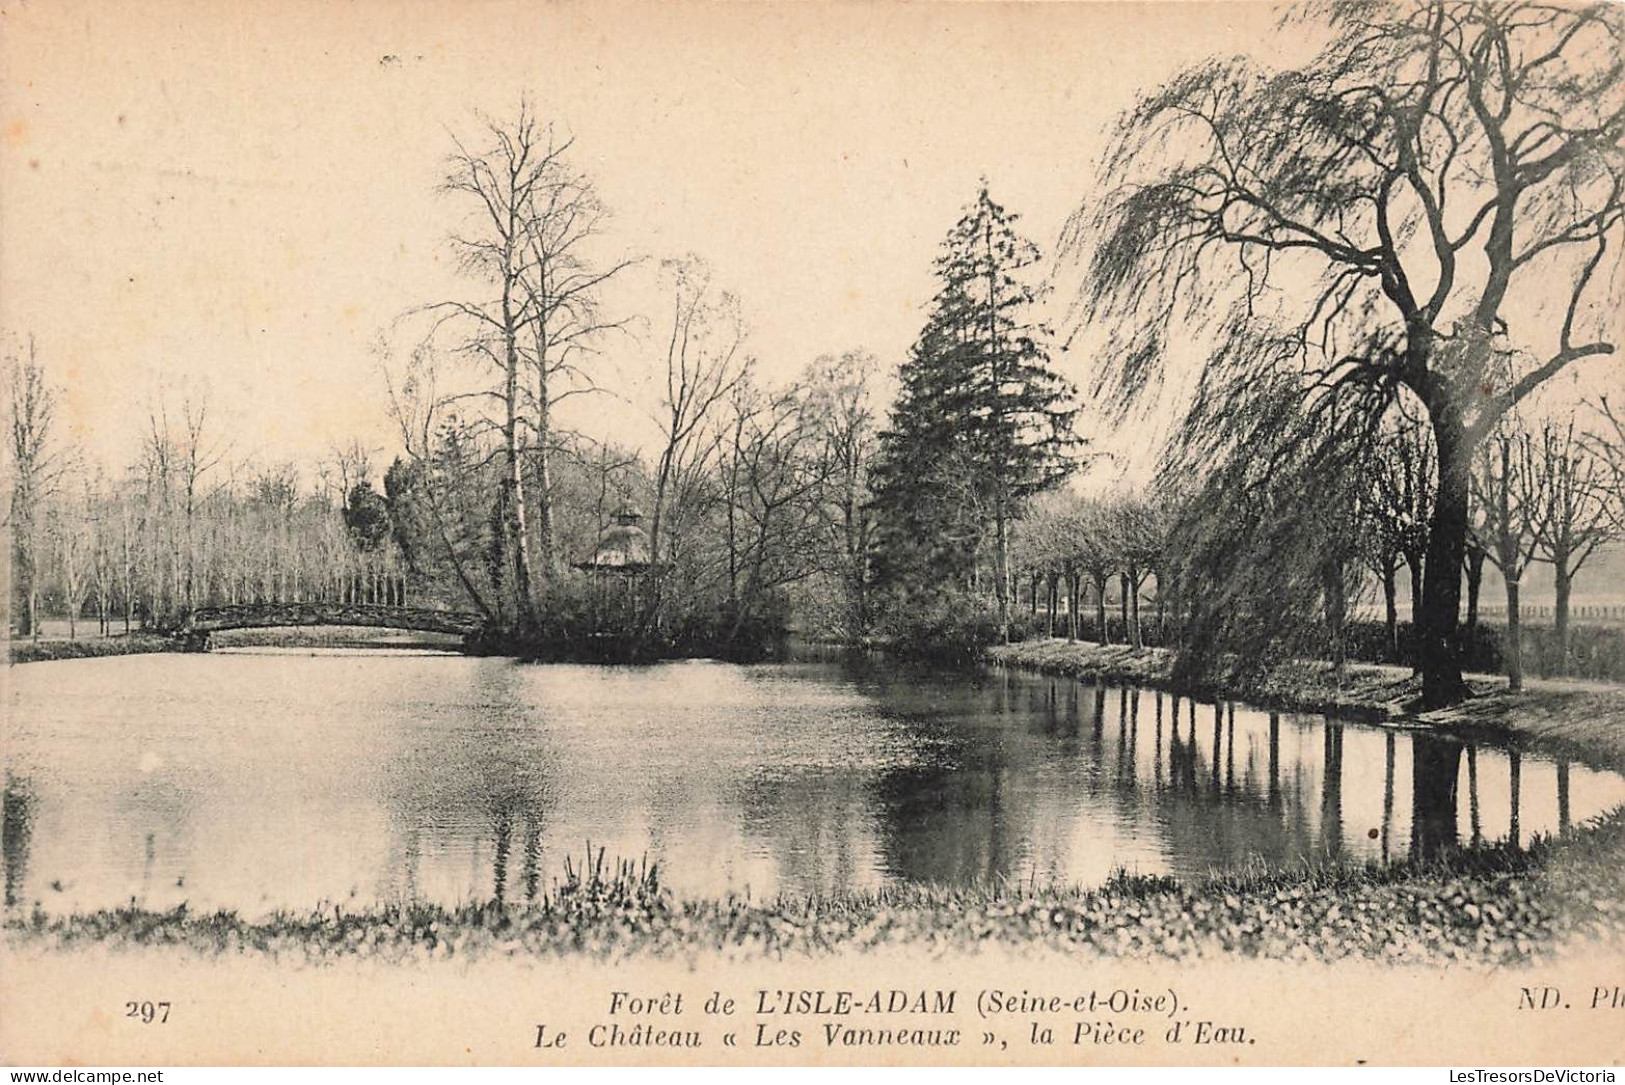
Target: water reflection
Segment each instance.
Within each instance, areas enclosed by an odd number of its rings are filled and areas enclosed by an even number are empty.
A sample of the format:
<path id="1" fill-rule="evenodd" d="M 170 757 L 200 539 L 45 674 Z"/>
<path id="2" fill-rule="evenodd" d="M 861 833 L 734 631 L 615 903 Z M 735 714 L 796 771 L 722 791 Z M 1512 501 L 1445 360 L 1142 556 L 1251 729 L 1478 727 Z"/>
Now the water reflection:
<path id="1" fill-rule="evenodd" d="M 1391 846 L 1393 830 L 1395 806 L 1395 782 L 1396 736 L 1392 731 L 1385 733 L 1384 764 L 1384 793 L 1382 817 L 1380 832 L 1380 859 L 1385 862 L 1389 861 L 1394 857 Z"/>
<path id="2" fill-rule="evenodd" d="M 1418 858 L 1430 858 L 1457 844 L 1458 784 L 1462 744 L 1451 739 L 1416 733 L 1412 739 L 1412 822 L 1411 855 Z"/>
<path id="3" fill-rule="evenodd" d="M 4 902 L 7 907 L 16 906 L 22 899 L 23 889 L 27 875 L 30 844 L 32 836 L 32 796 L 26 785 L 6 772 L 4 790 L 0 794 L 0 853 L 3 857 L 4 887 Z"/>
<path id="4" fill-rule="evenodd" d="M 1284 864 L 1312 857 L 1395 858 L 1561 831 L 1625 800 L 1622 778 L 1499 748 L 1143 691 L 1003 672 L 946 677 L 857 657 L 740 667 L 701 663 L 637 668 L 535 667 L 457 657 L 323 656 L 300 658 L 228 655 L 70 662 L 14 672 L 3 798 L 5 904 L 65 911 L 125 904 L 234 908 L 247 913 L 328 902 L 534 900 L 593 844 L 615 858 L 658 860 L 667 883 L 688 894 L 827 894 L 904 882 L 960 884 L 996 880 L 1095 884 L 1118 868 L 1191 877 L 1248 863 Z"/>

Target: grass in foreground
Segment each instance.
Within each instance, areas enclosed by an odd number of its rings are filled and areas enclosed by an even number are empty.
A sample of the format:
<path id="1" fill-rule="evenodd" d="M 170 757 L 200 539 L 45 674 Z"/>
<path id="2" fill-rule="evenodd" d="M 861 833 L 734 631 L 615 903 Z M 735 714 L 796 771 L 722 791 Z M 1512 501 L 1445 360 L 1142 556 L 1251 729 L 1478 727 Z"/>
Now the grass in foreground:
<path id="1" fill-rule="evenodd" d="M 679 900 L 661 886 L 655 868 L 624 863 L 606 873 L 602 853 L 532 905 L 402 906 L 347 913 L 338 907 L 250 922 L 233 913 L 149 912 L 133 907 L 59 918 L 38 914 L 8 920 L 5 933 L 14 944 L 48 948 L 162 946 L 209 956 L 244 953 L 305 962 L 360 958 L 389 962 L 490 956 L 691 957 L 712 953 L 749 958 L 901 948 L 953 954 L 989 947 L 1054 950 L 1129 958 L 1185 959 L 1228 955 L 1295 960 L 1369 959 L 1402 964 L 1526 965 L 1559 955 L 1572 946 L 1625 942 L 1625 808 L 1559 841 L 1537 840 L 1529 850 L 1478 849 L 1427 864 L 1333 865 L 1284 871 L 1242 871 L 1186 886 L 1170 878 L 1120 874 L 1093 890 L 907 888 L 833 898 L 787 898 L 764 904 L 737 899 Z"/>

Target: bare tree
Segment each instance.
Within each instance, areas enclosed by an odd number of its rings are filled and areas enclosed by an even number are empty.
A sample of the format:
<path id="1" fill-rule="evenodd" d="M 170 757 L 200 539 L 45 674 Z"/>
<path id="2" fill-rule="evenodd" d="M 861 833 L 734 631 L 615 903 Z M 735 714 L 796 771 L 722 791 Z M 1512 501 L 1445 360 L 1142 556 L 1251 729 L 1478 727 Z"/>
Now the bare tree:
<path id="1" fill-rule="evenodd" d="M 124 634 L 129 634 L 132 630 L 140 588 L 139 573 L 142 566 L 141 546 L 142 528 L 140 507 L 128 484 L 118 495 L 117 504 L 118 535 L 116 572 L 118 592 L 122 602 Z"/>
<path id="2" fill-rule="evenodd" d="M 1531 440 L 1527 434 L 1504 427 L 1479 453 L 1472 481 L 1476 513 L 1472 526 L 1489 558 L 1501 573 L 1505 583 L 1507 613 L 1504 664 L 1511 688 L 1517 690 L 1523 687 L 1520 599 L 1521 578 L 1533 557 L 1533 551 L 1547 515 L 1546 499 L 1539 486 L 1539 468 Z"/>
<path id="3" fill-rule="evenodd" d="M 656 461 L 654 504 L 649 535 L 651 554 L 656 564 L 674 549 L 669 541 L 665 551 L 660 548 L 666 536 L 675 534 L 672 521 L 680 519 L 682 502 L 672 500 L 691 492 L 698 479 L 713 462 L 721 440 L 715 424 L 718 409 L 749 374 L 750 362 L 742 352 L 744 333 L 736 299 L 728 293 L 714 294 L 709 270 L 694 257 L 679 261 L 667 261 L 662 265 L 671 278 L 672 305 L 666 354 L 664 392 L 656 419 L 664 438 Z"/>
<path id="4" fill-rule="evenodd" d="M 599 391 L 587 364 L 606 333 L 625 329 L 627 319 L 611 319 L 602 313 L 601 289 L 635 261 L 624 259 L 599 264 L 591 250 L 609 218 L 590 177 L 572 167 L 566 157 L 572 141 L 553 143 L 550 131 L 544 170 L 529 189 L 523 217 L 526 263 L 520 274 L 530 335 L 530 351 L 526 359 L 532 379 L 523 389 L 532 436 L 529 455 L 536 487 L 536 533 L 541 549 L 539 565 L 544 576 L 554 576 L 559 567 L 551 478 L 551 457 L 556 448 L 554 409 L 568 397 Z"/>
<path id="5" fill-rule="evenodd" d="M 1471 533 L 1465 547 L 1463 571 L 1466 579 L 1466 607 L 1465 628 L 1470 638 L 1475 634 L 1479 624 L 1480 601 L 1483 572 L 1487 557 L 1487 552 L 1475 533 Z"/>
<path id="6" fill-rule="evenodd" d="M 389 397 L 389 412 L 396 425 L 411 467 L 395 477 L 422 499 L 442 554 L 469 602 L 488 619 L 497 617 L 497 605 L 480 586 L 475 560 L 465 542 L 459 540 L 461 517 L 452 506 L 459 498 L 466 500 L 478 481 L 461 451 L 467 434 L 454 412 L 449 410 L 450 399 L 440 391 L 438 366 L 434 351 L 425 343 L 414 350 L 401 375 L 392 374 L 386 351 L 379 363 Z"/>
<path id="7" fill-rule="evenodd" d="M 1146 579 L 1161 560 L 1165 546 L 1164 527 L 1159 521 L 1158 511 L 1152 501 L 1144 494 L 1136 492 L 1122 495 L 1112 502 L 1108 527 L 1118 559 L 1122 594 L 1122 607 L 1126 641 L 1137 650 L 1144 648 L 1144 639 L 1140 619 L 1140 594 Z"/>
<path id="8" fill-rule="evenodd" d="M 1606 484 L 1610 491 L 1608 506 L 1613 514 L 1615 531 L 1625 535 L 1625 421 L 1604 395 L 1594 405 L 1601 423 L 1596 432 L 1586 437 L 1587 450 L 1606 466 Z"/>
<path id="9" fill-rule="evenodd" d="M 7 449 L 11 459 L 10 498 L 7 517 L 13 544 L 13 573 L 22 604 L 18 616 L 18 633 L 38 639 L 39 631 L 41 536 L 45 506 L 55 493 L 62 470 L 60 451 L 54 446 L 53 431 L 57 394 L 37 356 L 34 339 L 28 338 L 26 352 L 14 351 L 8 361 L 8 409 L 11 436 Z"/>
<path id="10" fill-rule="evenodd" d="M 1088 575 L 1094 588 L 1096 641 L 1100 645 L 1110 645 L 1111 638 L 1106 609 L 1106 589 L 1112 574 L 1121 568 L 1123 556 L 1119 548 L 1120 537 L 1113 531 L 1114 510 L 1108 502 L 1100 500 L 1082 502 L 1074 518 L 1076 534 L 1073 543 L 1076 564 Z"/>
<path id="11" fill-rule="evenodd" d="M 1012 562 L 1025 571 L 1031 582 L 1031 612 L 1036 615 L 1039 602 L 1039 586 L 1044 586 L 1045 636 L 1056 637 L 1063 585 L 1069 606 L 1063 631 L 1070 640 L 1079 635 L 1078 609 L 1081 572 L 1074 544 L 1081 522 L 1079 499 L 1071 493 L 1055 492 L 1038 497 L 1019 523 L 1012 539 Z"/>
<path id="12" fill-rule="evenodd" d="M 1389 660 L 1397 662 L 1401 656 L 1398 627 L 1397 592 L 1398 572 L 1404 561 L 1400 525 L 1390 516 L 1384 490 L 1374 471 L 1373 484 L 1367 492 L 1361 520 L 1364 530 L 1362 534 L 1361 556 L 1367 567 L 1378 579 L 1384 600 L 1385 645 Z"/>
<path id="13" fill-rule="evenodd" d="M 99 635 L 106 637 L 110 631 L 110 606 L 117 585 L 113 523 L 116 518 L 117 498 L 110 493 L 104 473 L 98 470 L 88 486 L 86 496 L 87 524 L 91 532 L 91 583 L 96 602 Z"/>
<path id="14" fill-rule="evenodd" d="M 355 485 L 371 481 L 374 477 L 374 458 L 378 450 L 370 447 L 358 439 L 353 439 L 347 443 L 330 445 L 328 459 L 318 466 L 319 475 L 330 482 L 324 487 L 324 493 L 336 504 L 343 504 Z"/>
<path id="15" fill-rule="evenodd" d="M 90 514 L 83 501 L 81 493 L 71 492 L 57 502 L 50 514 L 50 532 L 57 562 L 62 603 L 68 623 L 69 639 L 76 639 L 78 621 L 91 585 L 93 554 L 93 534 L 88 530 Z"/>
<path id="16" fill-rule="evenodd" d="M 823 505 L 823 514 L 842 580 L 852 633 L 866 629 L 871 617 L 869 600 L 872 523 L 870 472 L 876 450 L 876 412 L 873 388 L 877 361 L 871 353 L 862 349 L 816 358 L 805 377 L 807 393 L 818 418 L 831 471 Z"/>
<path id="17" fill-rule="evenodd" d="M 723 638 L 733 644 L 770 593 L 811 576 L 822 568 L 822 515 L 825 488 L 838 468 L 824 439 L 818 407 L 798 385 L 773 393 L 760 393 L 746 380 L 737 384 L 730 398 L 733 414 L 721 470 L 725 503 L 729 626 Z"/>
<path id="18" fill-rule="evenodd" d="M 1535 541 L 1538 558 L 1551 564 L 1554 572 L 1555 590 L 1554 622 L 1560 669 L 1566 669 L 1569 661 L 1571 595 L 1575 575 L 1600 546 L 1616 536 L 1618 516 L 1609 492 L 1606 465 L 1589 450 L 1583 437 L 1577 435 L 1572 419 L 1565 427 L 1544 425 L 1536 466 L 1537 483 L 1543 493 L 1546 514 L 1536 526 Z"/>
<path id="19" fill-rule="evenodd" d="M 1384 419 L 1384 433 L 1375 446 L 1362 503 L 1373 532 L 1376 557 L 1375 566 L 1383 585 L 1389 646 L 1395 660 L 1398 656 L 1397 622 L 1394 598 L 1394 571 L 1390 564 L 1389 549 L 1403 561 L 1409 572 L 1412 621 L 1421 613 L 1425 563 L 1434 501 L 1436 466 L 1431 437 L 1427 427 L 1409 414 L 1400 400 Z M 1412 661 L 1419 668 L 1419 658 Z"/>
<path id="20" fill-rule="evenodd" d="M 473 398 L 496 401 L 503 465 L 498 515 L 518 626 L 531 629 L 535 620 L 524 464 L 526 452 L 522 422 L 526 396 L 524 340 L 537 315 L 527 278 L 532 269 L 532 246 L 539 232 L 534 219 L 538 199 L 546 201 L 549 183 L 556 177 L 569 142 L 556 140 L 552 128 L 541 124 L 527 102 L 522 102 L 512 125 L 485 120 L 482 146 L 472 148 L 456 137 L 442 191 L 461 198 L 471 211 L 464 229 L 452 234 L 451 243 L 463 270 L 493 290 L 496 297 L 440 302 L 425 308 L 438 316 L 431 335 L 450 324 L 462 328 L 461 351 L 492 365 L 499 376 L 496 389 L 475 393 Z"/>
<path id="21" fill-rule="evenodd" d="M 161 535 L 167 562 L 165 608 L 191 609 L 198 604 L 203 570 L 202 539 L 198 523 L 200 507 L 207 495 L 207 477 L 223 462 L 227 446 L 213 431 L 207 392 L 187 392 L 173 409 L 168 394 L 160 394 L 149 408 L 144 456 L 158 503 L 154 527 Z"/>
<path id="22" fill-rule="evenodd" d="M 1625 16 L 1613 5 L 1560 6 L 1528 0 L 1437 0 L 1405 6 L 1333 0 L 1295 8 L 1303 27 L 1326 27 L 1331 37 L 1313 61 L 1278 73 L 1225 59 L 1199 64 L 1143 98 L 1123 119 L 1102 176 L 1128 179 L 1092 212 L 1079 211 L 1069 238 L 1070 251 L 1089 254 L 1080 320 L 1112 327 L 1103 381 L 1124 405 L 1153 385 L 1179 326 L 1217 338 L 1216 360 L 1244 382 L 1285 367 L 1304 374 L 1303 409 L 1320 410 L 1331 387 L 1371 387 L 1373 418 L 1405 387 L 1422 405 L 1433 433 L 1440 482 L 1430 529 L 1419 627 L 1425 701 L 1444 704 L 1465 693 L 1456 638 L 1472 456 L 1502 416 L 1550 378 L 1581 359 L 1610 353 L 1621 282 L 1608 251 L 1625 215 L 1625 70 L 1618 62 Z M 1275 326 L 1286 349 L 1256 353 L 1246 362 L 1226 344 L 1260 324 Z"/>

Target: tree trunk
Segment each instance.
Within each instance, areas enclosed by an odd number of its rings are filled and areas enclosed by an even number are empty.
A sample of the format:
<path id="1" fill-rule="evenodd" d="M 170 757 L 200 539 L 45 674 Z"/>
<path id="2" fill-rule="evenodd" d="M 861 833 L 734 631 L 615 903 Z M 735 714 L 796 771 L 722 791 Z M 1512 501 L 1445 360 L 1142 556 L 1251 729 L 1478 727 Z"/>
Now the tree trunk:
<path id="1" fill-rule="evenodd" d="M 1335 559 L 1326 563 L 1322 571 L 1323 601 L 1327 630 L 1330 659 L 1335 669 L 1341 670 L 1346 662 L 1346 621 L 1347 595 L 1342 562 Z"/>
<path id="2" fill-rule="evenodd" d="M 1570 797 L 1570 762 L 1560 760 L 1557 764 L 1557 799 L 1560 837 L 1566 838 L 1571 835 L 1572 825 Z"/>
<path id="3" fill-rule="evenodd" d="M 1157 592 L 1155 600 L 1155 616 L 1159 646 L 1166 647 L 1168 642 L 1166 631 L 1166 623 L 1164 601 L 1165 587 L 1164 578 L 1161 573 L 1155 574 L 1157 585 Z"/>
<path id="4" fill-rule="evenodd" d="M 1096 589 L 1096 644 L 1103 646 L 1110 644 L 1110 640 L 1106 609 L 1105 594 L 1106 579 L 1104 575 L 1095 575 L 1094 580 L 1094 585 Z"/>
<path id="5" fill-rule="evenodd" d="M 1399 663 L 1399 641 L 1397 615 L 1397 582 L 1396 570 L 1392 565 L 1383 570 L 1382 583 L 1384 596 L 1386 640 L 1390 662 Z"/>
<path id="6" fill-rule="evenodd" d="M 1168 624 L 1163 630 L 1163 647 L 1170 647 L 1176 644 L 1183 646 L 1186 641 L 1183 634 L 1185 608 L 1183 583 L 1177 575 L 1170 575 L 1168 581 L 1169 616 L 1170 620 Z M 1159 577 L 1159 600 L 1162 592 L 1162 582 Z"/>
<path id="7" fill-rule="evenodd" d="M 1481 844 L 1482 836 L 1481 811 L 1477 768 L 1476 747 L 1469 744 L 1466 748 L 1467 771 L 1469 794 L 1470 843 L 1474 846 Z"/>
<path id="8" fill-rule="evenodd" d="M 37 643 L 40 634 L 39 627 L 39 592 L 32 571 L 27 587 L 27 603 L 26 607 L 27 623 L 27 633 Z"/>
<path id="9" fill-rule="evenodd" d="M 1466 564 L 1467 607 L 1466 628 L 1470 636 L 1476 633 L 1478 625 L 1480 592 L 1486 553 L 1482 547 L 1474 543 L 1469 543 L 1467 551 Z"/>
<path id="10" fill-rule="evenodd" d="M 531 573 L 522 464 L 519 449 L 519 432 L 518 427 L 520 362 L 516 342 L 517 330 L 512 311 L 510 281 L 503 284 L 502 311 L 506 355 L 505 359 L 504 420 L 502 432 L 505 456 L 502 485 L 506 493 L 505 509 L 512 567 L 517 622 L 523 631 L 534 625 L 531 595 Z"/>
<path id="11" fill-rule="evenodd" d="M 1080 596 L 1080 579 L 1077 573 L 1069 571 L 1066 577 L 1068 590 L 1067 595 L 1067 635 L 1069 640 L 1076 641 L 1080 633 L 1080 626 L 1078 612 Z"/>
<path id="12" fill-rule="evenodd" d="M 1131 580 L 1130 613 L 1130 620 L 1132 624 L 1132 644 L 1135 650 L 1141 650 L 1144 646 L 1140 615 L 1140 585 L 1138 580 Z"/>
<path id="13" fill-rule="evenodd" d="M 995 592 L 997 604 L 997 617 L 1000 641 L 1010 643 L 1010 594 L 1009 555 L 1010 543 L 1008 518 L 1002 498 L 995 502 Z"/>
<path id="14" fill-rule="evenodd" d="M 1047 594 L 1046 601 L 1046 636 L 1051 638 L 1055 637 L 1055 623 L 1058 600 L 1058 579 L 1056 574 L 1052 573 L 1046 577 Z"/>
<path id="15" fill-rule="evenodd" d="M 1422 594 L 1425 581 L 1425 564 L 1422 554 L 1413 552 L 1406 554 L 1405 559 L 1409 574 L 1412 618 L 1412 640 L 1415 641 L 1419 635 L 1418 615 L 1422 612 L 1423 606 Z M 1413 650 L 1412 661 L 1413 675 L 1420 673 L 1420 653 Z"/>
<path id="16" fill-rule="evenodd" d="M 543 580 L 552 580 L 558 572 L 556 533 L 553 511 L 550 462 L 551 424 L 551 408 L 546 355 L 542 354 L 538 360 L 537 446 L 534 452 L 537 499 L 537 536 L 540 548 L 540 567 Z"/>
<path id="17" fill-rule="evenodd" d="M 1127 573 L 1119 574 L 1120 602 L 1121 619 L 1125 636 L 1125 644 L 1132 644 L 1129 610 L 1129 583 Z"/>
<path id="18" fill-rule="evenodd" d="M 1421 614 L 1412 616 L 1417 632 L 1418 661 L 1422 674 L 1422 701 L 1427 708 L 1439 707 L 1459 701 L 1469 693 L 1463 679 L 1457 634 L 1458 630 L 1462 563 L 1468 529 L 1469 479 L 1472 452 L 1455 408 L 1448 406 L 1433 411 L 1433 425 L 1438 465 L 1438 485 L 1425 564 Z"/>
<path id="19" fill-rule="evenodd" d="M 1523 674 L 1521 644 L 1521 629 L 1519 607 L 1520 582 L 1514 575 L 1505 578 L 1507 606 L 1506 629 L 1506 639 L 1503 647 L 1504 665 L 1511 690 L 1517 691 L 1523 689 Z"/>
<path id="20" fill-rule="evenodd" d="M 1516 748 L 1508 749 L 1507 755 L 1509 766 L 1509 820 L 1508 841 L 1514 848 L 1521 844 L 1520 818 L 1521 798 L 1521 754 Z"/>
<path id="21" fill-rule="evenodd" d="M 1568 674 L 1570 670 L 1569 648 L 1570 644 L 1570 607 L 1573 578 L 1566 555 L 1562 555 L 1562 560 L 1554 561 L 1555 584 L 1554 629 L 1557 650 L 1555 674 Z"/>

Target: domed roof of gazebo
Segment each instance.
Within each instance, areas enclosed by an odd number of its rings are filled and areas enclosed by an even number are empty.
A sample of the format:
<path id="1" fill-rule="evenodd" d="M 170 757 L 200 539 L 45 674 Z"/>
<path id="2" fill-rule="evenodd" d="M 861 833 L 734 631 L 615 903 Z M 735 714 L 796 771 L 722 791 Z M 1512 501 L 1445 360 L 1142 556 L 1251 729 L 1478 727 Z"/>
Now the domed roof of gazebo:
<path id="1" fill-rule="evenodd" d="M 632 505 L 623 505 L 614 515 L 614 522 L 602 533 L 590 558 L 577 564 L 581 569 L 639 569 L 648 567 L 651 559 L 648 537 L 640 525 L 642 514 Z"/>

